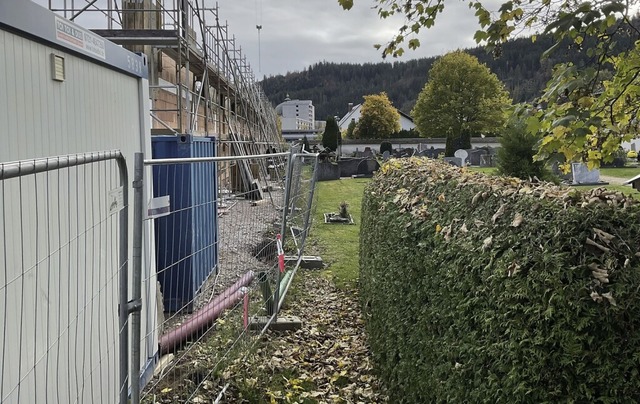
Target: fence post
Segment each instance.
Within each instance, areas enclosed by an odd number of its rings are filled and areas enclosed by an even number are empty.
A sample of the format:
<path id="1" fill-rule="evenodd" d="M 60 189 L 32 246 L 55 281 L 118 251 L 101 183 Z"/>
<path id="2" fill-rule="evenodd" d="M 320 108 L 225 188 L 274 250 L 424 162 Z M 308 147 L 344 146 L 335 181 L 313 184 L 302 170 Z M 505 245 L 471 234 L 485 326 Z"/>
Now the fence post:
<path id="1" fill-rule="evenodd" d="M 140 366 L 141 332 L 141 312 L 142 304 L 141 295 L 142 263 L 143 225 L 144 218 L 143 213 L 143 180 L 144 166 L 143 153 L 135 153 L 134 162 L 134 178 L 133 183 L 134 201 L 133 226 L 132 281 L 132 299 L 129 305 L 129 309 L 132 313 L 132 337 L 131 360 L 131 404 L 139 404 L 140 400 Z"/>
<path id="2" fill-rule="evenodd" d="M 285 185 L 285 192 L 283 204 L 282 222 L 281 229 L 281 234 L 283 246 L 285 241 L 287 224 L 287 219 L 289 211 L 289 207 L 291 196 L 292 183 L 294 160 L 295 152 L 293 147 L 292 147 L 289 154 L 287 164 L 287 171 Z"/>
<path id="3" fill-rule="evenodd" d="M 128 203 L 128 174 L 125 159 L 121 157 L 116 159 L 118 164 L 121 181 L 123 201 L 123 206 L 119 214 L 119 263 L 120 267 L 119 276 L 119 327 L 120 331 L 119 338 L 119 363 L 120 385 L 119 399 L 121 404 L 128 404 L 128 386 L 129 380 L 128 369 L 129 371 L 128 360 L 129 355 L 128 348 L 128 318 L 129 314 L 128 307 Z"/>

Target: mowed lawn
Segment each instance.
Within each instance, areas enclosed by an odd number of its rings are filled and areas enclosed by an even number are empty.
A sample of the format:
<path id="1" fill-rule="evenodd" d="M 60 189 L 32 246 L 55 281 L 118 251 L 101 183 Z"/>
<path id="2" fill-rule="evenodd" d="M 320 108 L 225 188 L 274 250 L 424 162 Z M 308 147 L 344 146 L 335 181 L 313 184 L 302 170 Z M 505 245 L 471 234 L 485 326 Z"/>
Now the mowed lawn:
<path id="1" fill-rule="evenodd" d="M 600 168 L 601 175 L 614 177 L 624 179 L 629 179 L 634 177 L 640 173 L 640 167 L 623 167 L 621 168 Z"/>
<path id="2" fill-rule="evenodd" d="M 359 241 L 361 206 L 364 188 L 372 180 L 359 178 L 357 179 L 346 178 L 338 180 L 318 182 L 316 189 L 317 197 L 316 206 L 309 243 L 304 254 L 312 254 L 321 256 L 324 262 L 328 267 L 325 273 L 330 276 L 338 287 L 342 288 L 353 286 L 358 277 L 359 271 Z M 355 225 L 337 224 L 325 224 L 323 213 L 338 212 L 341 201 L 345 201 L 349 204 L 348 211 L 355 221 Z"/>

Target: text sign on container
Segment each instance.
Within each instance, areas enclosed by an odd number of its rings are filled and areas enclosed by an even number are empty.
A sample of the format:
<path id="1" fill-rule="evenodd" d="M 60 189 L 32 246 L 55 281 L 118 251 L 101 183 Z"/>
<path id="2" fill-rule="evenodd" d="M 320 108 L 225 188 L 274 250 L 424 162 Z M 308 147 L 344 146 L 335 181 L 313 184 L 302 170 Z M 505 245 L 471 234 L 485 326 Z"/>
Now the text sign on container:
<path id="1" fill-rule="evenodd" d="M 71 45 L 101 59 L 105 59 L 106 55 L 105 46 L 105 40 L 96 35 L 81 29 L 71 24 L 67 21 L 57 16 L 55 17 L 56 37 L 59 41 L 61 41 Z"/>

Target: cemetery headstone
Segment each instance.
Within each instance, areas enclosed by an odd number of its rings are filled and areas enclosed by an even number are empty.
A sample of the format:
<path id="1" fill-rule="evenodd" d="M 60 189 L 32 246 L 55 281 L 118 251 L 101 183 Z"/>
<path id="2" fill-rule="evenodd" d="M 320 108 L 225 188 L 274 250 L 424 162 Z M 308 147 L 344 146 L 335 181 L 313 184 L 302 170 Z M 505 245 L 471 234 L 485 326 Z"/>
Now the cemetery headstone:
<path id="1" fill-rule="evenodd" d="M 383 161 L 387 161 L 390 157 L 390 154 L 388 150 L 385 150 L 383 154 L 382 155 Z"/>
<path id="2" fill-rule="evenodd" d="M 365 147 L 362 158 L 363 157 L 370 157 L 374 156 L 374 155 L 370 147 Z"/>
<path id="3" fill-rule="evenodd" d="M 600 173 L 599 169 L 595 169 L 589 170 L 585 163 L 572 163 L 573 184 L 596 184 L 600 182 Z"/>
<path id="4" fill-rule="evenodd" d="M 468 164 L 472 166 L 479 166 L 480 164 L 480 160 L 482 156 L 488 154 L 488 151 L 484 149 L 478 149 L 469 149 L 467 150 L 468 154 Z"/>
<path id="5" fill-rule="evenodd" d="M 457 157 L 445 157 L 444 160 L 444 162 L 446 162 L 452 165 L 459 166 L 457 167 L 462 167 L 463 163 L 463 161 L 461 158 Z"/>
<path id="6" fill-rule="evenodd" d="M 485 154 L 480 156 L 480 167 L 491 167 L 493 166 L 492 155 L 490 154 Z"/>
<path id="7" fill-rule="evenodd" d="M 462 163 L 461 165 L 464 164 L 466 164 L 468 156 L 468 152 L 465 150 L 463 149 L 459 149 L 454 152 L 454 156 L 457 158 L 461 159 Z"/>

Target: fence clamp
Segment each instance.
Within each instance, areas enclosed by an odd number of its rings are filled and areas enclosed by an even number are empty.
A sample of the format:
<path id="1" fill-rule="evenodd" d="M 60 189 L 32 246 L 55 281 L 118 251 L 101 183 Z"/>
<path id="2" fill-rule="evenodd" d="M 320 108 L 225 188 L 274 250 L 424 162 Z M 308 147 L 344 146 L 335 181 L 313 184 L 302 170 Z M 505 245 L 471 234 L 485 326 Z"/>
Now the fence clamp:
<path id="1" fill-rule="evenodd" d="M 142 309 L 142 299 L 135 299 L 137 300 L 132 300 L 127 303 L 126 308 L 127 314 L 130 314 L 136 312 L 140 312 Z"/>

